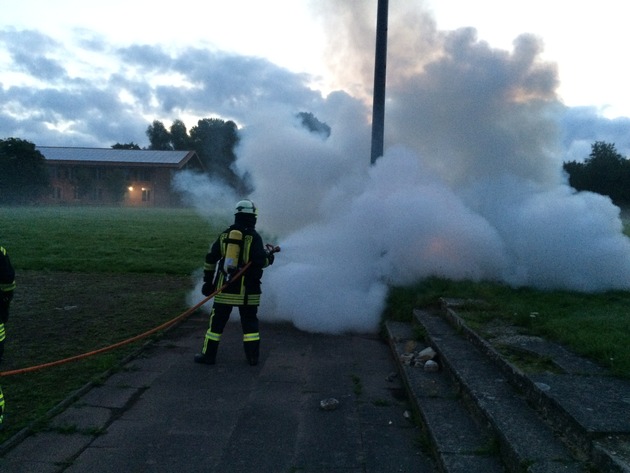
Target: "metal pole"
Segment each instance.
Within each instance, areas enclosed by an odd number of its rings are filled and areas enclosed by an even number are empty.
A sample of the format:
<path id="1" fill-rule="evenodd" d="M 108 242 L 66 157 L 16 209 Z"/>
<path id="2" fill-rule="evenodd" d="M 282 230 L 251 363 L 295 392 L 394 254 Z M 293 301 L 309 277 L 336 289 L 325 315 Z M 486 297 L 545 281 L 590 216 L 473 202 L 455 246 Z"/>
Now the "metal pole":
<path id="1" fill-rule="evenodd" d="M 386 72 L 387 44 L 388 12 L 388 0 L 378 0 L 376 41 L 373 102 L 372 127 L 371 162 L 372 165 L 376 162 L 377 158 L 383 155 L 384 149 L 384 126 L 385 104 Z"/>

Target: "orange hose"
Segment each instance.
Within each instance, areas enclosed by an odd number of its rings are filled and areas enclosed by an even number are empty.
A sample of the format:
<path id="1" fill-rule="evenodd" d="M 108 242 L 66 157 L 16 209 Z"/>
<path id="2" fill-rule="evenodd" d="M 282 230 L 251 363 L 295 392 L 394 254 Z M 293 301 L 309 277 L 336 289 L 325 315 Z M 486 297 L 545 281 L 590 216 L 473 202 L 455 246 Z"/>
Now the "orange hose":
<path id="1" fill-rule="evenodd" d="M 233 276 L 230 282 L 228 282 L 198 303 L 173 319 L 164 323 L 159 326 L 141 334 L 114 344 L 106 347 L 78 355 L 63 359 L 30 367 L 0 372 L 0 377 L 31 372 L 50 367 L 56 366 L 110 351 L 133 342 L 147 337 L 174 324 L 190 315 L 216 295 L 222 291 L 233 281 L 237 279 L 247 270 L 251 263 L 249 262 Z"/>

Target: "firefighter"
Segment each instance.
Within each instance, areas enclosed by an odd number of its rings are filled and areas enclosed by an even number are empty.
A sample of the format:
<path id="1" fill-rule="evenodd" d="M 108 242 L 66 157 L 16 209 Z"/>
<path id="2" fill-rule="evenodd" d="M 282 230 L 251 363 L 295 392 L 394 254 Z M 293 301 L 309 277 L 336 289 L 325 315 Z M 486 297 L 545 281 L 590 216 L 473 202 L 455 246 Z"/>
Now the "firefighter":
<path id="1" fill-rule="evenodd" d="M 201 293 L 206 297 L 229 282 L 229 285 L 215 296 L 209 320 L 209 327 L 206 333 L 201 354 L 195 354 L 194 362 L 211 365 L 215 363 L 218 346 L 226 324 L 234 306 L 238 306 L 243 336 L 243 345 L 247 361 L 252 367 L 258 364 L 260 343 L 259 324 L 257 313 L 261 295 L 261 280 L 264 268 L 272 264 L 274 260 L 273 250 L 266 249 L 260 236 L 255 229 L 257 218 L 257 208 L 251 200 L 241 200 L 236 205 L 234 224 L 222 232 L 214 242 L 205 258 L 204 273 L 204 282 Z M 235 276 L 248 262 L 252 263 L 240 277 Z"/>
<path id="2" fill-rule="evenodd" d="M 4 343 L 6 336 L 5 329 L 5 325 L 8 320 L 10 302 L 13 296 L 13 292 L 15 288 L 15 273 L 6 250 L 0 245 L 0 363 L 2 360 L 4 349 Z M 0 385 L 0 428 L 2 428 L 4 420 L 5 405 L 4 396 Z"/>

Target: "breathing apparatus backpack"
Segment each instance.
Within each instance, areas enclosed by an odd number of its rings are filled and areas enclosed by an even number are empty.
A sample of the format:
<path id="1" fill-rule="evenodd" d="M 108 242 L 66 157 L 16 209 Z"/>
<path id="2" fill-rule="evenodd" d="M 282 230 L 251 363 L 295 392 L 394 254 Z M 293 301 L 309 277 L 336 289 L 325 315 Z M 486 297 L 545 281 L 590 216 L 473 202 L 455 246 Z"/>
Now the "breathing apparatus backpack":
<path id="1" fill-rule="evenodd" d="M 229 280 L 233 274 L 234 274 L 239 270 L 242 265 L 242 258 L 243 236 L 242 232 L 233 228 L 229 233 L 226 241 L 227 245 L 223 262 L 223 270 L 226 275 L 226 279 Z"/>

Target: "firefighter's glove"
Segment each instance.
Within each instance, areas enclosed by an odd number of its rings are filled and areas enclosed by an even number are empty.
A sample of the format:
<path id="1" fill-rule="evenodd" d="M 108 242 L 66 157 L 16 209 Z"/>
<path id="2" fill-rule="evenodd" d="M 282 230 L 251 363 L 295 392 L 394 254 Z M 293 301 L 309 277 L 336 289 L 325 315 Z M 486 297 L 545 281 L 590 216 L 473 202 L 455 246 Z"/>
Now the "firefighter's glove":
<path id="1" fill-rule="evenodd" d="M 209 296 L 214 290 L 214 285 L 210 282 L 205 282 L 202 287 L 202 289 L 201 291 L 204 296 Z"/>
<path id="2" fill-rule="evenodd" d="M 274 253 L 270 251 L 267 251 L 267 255 L 268 265 L 272 265 L 275 259 Z"/>

